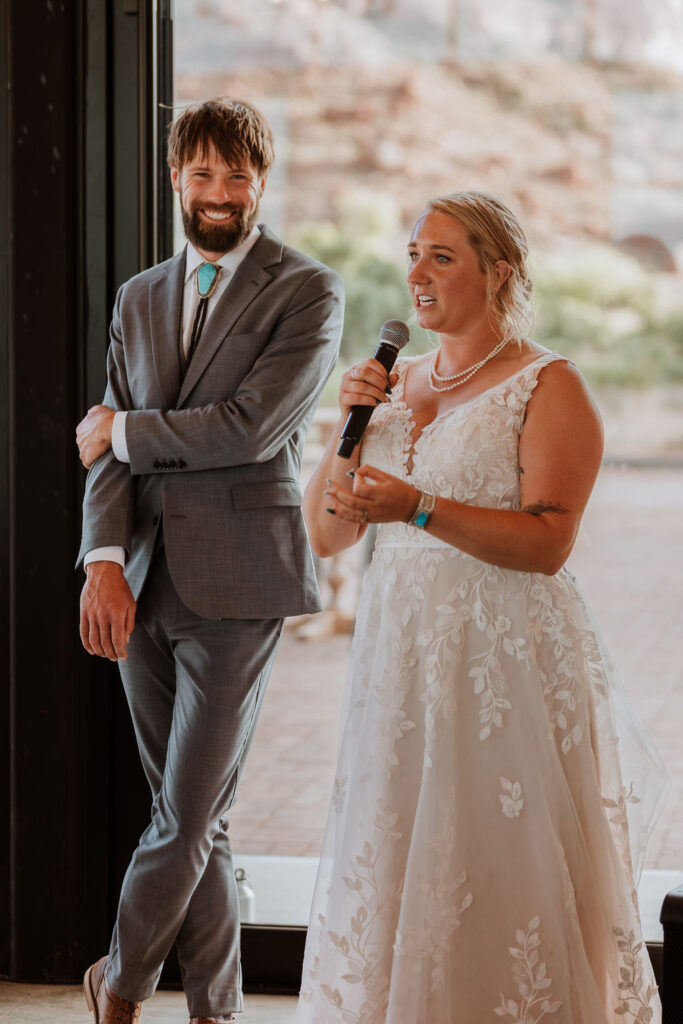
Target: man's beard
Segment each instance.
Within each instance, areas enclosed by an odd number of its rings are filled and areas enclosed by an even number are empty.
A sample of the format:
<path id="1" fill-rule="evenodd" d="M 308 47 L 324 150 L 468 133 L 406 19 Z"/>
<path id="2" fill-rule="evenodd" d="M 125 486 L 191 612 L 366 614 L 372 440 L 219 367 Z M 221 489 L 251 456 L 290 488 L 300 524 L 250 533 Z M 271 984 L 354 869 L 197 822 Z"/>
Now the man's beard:
<path id="1" fill-rule="evenodd" d="M 188 212 L 181 202 L 182 219 L 186 237 L 200 251 L 223 254 L 233 249 L 246 239 L 256 222 L 258 214 L 258 205 L 247 215 L 244 208 L 227 206 L 223 207 L 199 206 Z M 198 209 L 207 209 L 213 212 L 234 212 L 234 215 L 227 224 L 210 225 L 200 219 Z"/>

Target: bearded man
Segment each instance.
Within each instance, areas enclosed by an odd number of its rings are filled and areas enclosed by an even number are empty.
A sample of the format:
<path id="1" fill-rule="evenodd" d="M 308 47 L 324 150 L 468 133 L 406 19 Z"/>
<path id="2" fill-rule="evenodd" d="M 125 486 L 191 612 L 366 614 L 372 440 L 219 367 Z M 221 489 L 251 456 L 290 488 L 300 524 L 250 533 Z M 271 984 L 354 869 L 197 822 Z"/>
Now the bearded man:
<path id="1" fill-rule="evenodd" d="M 176 942 L 192 1024 L 231 1020 L 241 1010 L 239 912 L 227 820 L 286 616 L 320 610 L 319 596 L 300 507 L 299 471 L 303 441 L 322 389 L 336 359 L 342 327 L 343 289 L 334 272 L 282 243 L 256 216 L 273 158 L 272 135 L 262 115 L 246 102 L 216 99 L 184 110 L 171 127 L 167 152 L 173 186 L 179 196 L 188 243 L 181 253 L 123 284 L 113 311 L 105 404 L 92 408 L 76 430 L 81 460 L 89 468 L 84 503 L 81 552 L 87 576 L 81 599 L 81 639 L 89 653 L 118 661 L 146 775 L 152 791 L 152 815 L 125 875 L 109 953 L 85 972 L 85 993 L 96 1024 L 133 1024 L 156 987 L 165 957 Z"/>

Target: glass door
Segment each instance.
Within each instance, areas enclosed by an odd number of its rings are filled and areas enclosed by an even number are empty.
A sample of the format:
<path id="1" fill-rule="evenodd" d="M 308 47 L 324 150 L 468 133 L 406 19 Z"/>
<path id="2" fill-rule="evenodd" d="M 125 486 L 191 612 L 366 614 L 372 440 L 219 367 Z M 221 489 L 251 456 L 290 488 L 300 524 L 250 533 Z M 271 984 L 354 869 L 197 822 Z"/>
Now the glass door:
<path id="1" fill-rule="evenodd" d="M 674 791 L 651 843 L 648 866 L 675 873 L 683 856 L 683 767 L 678 736 L 683 704 L 677 641 L 683 597 L 681 576 L 670 568 L 681 563 L 683 536 L 680 503 L 683 492 L 683 306 L 681 284 L 683 265 L 683 64 L 666 40 L 674 38 L 682 16 L 669 7 L 620 6 L 617 18 L 607 0 L 528 0 L 507 10 L 480 0 L 250 0 L 176 0 L 176 103 L 225 94 L 246 98 L 265 113 L 274 129 L 277 159 L 262 205 L 263 218 L 281 237 L 341 271 L 347 290 L 347 316 L 339 367 L 326 390 L 307 446 L 304 474 L 311 472 L 334 417 L 336 389 L 343 367 L 372 351 L 379 327 L 387 317 L 409 319 L 404 252 L 411 227 L 429 196 L 465 188 L 481 188 L 499 195 L 521 215 L 533 247 L 538 293 L 537 341 L 574 359 L 593 386 L 606 423 L 607 449 L 604 469 L 571 563 L 583 581 L 638 711 L 649 726 L 673 776 Z M 237 863 L 249 875 L 248 910 L 259 923 L 305 924 L 334 776 L 336 738 L 354 611 L 367 550 L 319 565 L 326 610 L 316 619 L 288 624 L 230 824 Z M 424 351 L 432 342 L 414 329 L 411 351 Z"/>

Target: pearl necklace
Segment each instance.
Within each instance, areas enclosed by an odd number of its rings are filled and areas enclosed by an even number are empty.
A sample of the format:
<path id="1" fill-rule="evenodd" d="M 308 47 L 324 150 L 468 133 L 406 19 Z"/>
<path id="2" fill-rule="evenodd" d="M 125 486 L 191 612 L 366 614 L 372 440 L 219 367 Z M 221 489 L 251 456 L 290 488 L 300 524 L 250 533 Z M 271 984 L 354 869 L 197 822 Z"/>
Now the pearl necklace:
<path id="1" fill-rule="evenodd" d="M 430 362 L 429 386 L 433 392 L 440 393 L 451 390 L 463 385 L 473 377 L 483 366 L 494 358 L 508 344 L 508 339 L 503 339 L 485 358 L 465 369 L 451 376 L 440 376 L 436 369 L 436 365 L 440 349 L 435 352 Z M 435 382 L 446 385 L 440 388 Z"/>

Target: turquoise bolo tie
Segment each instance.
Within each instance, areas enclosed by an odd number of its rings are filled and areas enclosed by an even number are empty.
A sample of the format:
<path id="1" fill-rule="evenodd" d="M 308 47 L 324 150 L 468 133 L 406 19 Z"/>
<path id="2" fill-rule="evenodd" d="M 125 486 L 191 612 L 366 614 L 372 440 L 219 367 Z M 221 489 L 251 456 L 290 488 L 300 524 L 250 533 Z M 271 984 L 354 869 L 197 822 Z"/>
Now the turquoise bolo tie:
<path id="1" fill-rule="evenodd" d="M 198 300 L 188 349 L 186 357 L 186 365 L 189 365 L 195 350 L 205 322 L 207 309 L 208 301 L 214 290 L 220 274 L 220 267 L 206 261 L 197 268 L 195 276 L 195 281 Z"/>

